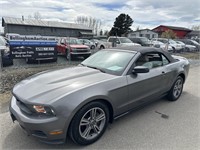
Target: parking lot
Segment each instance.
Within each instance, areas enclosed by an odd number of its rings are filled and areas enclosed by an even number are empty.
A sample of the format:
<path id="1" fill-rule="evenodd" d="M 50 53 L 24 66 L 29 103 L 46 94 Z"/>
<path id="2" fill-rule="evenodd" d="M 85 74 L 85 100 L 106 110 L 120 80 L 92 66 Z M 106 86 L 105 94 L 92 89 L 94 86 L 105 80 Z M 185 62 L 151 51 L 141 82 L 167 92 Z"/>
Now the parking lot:
<path id="1" fill-rule="evenodd" d="M 184 87 L 183 93 L 181 97 L 178 101 L 174 102 L 170 102 L 164 99 L 161 99 L 139 110 L 137 110 L 115 121 L 110 125 L 105 133 L 102 138 L 95 143 L 91 145 L 87 146 L 80 146 L 73 144 L 69 139 L 66 144 L 60 145 L 48 145 L 40 142 L 32 137 L 27 137 L 23 132 L 17 122 L 13 124 L 9 115 L 8 109 L 4 109 L 6 110 L 0 114 L 1 126 L 1 149 L 160 149 L 200 149 L 200 111 L 199 107 L 200 105 L 200 96 L 199 92 L 200 88 L 200 79 L 198 78 L 200 74 L 200 67 L 196 65 L 192 65 L 190 71 L 189 76 Z M 4 107 L 8 107 L 6 104 Z"/>

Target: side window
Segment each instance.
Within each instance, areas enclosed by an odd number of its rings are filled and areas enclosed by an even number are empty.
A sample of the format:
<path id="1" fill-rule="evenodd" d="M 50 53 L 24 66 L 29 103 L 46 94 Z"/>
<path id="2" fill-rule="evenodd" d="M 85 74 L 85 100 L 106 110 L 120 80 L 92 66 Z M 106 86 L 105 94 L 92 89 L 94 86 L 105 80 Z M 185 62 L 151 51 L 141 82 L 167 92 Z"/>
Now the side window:
<path id="1" fill-rule="evenodd" d="M 164 56 L 162 54 L 162 61 L 163 65 L 166 65 L 170 63 L 168 59 Z"/>
<path id="2" fill-rule="evenodd" d="M 144 66 L 150 69 L 153 68 L 153 64 L 149 61 L 149 57 L 146 53 L 145 55 L 143 55 L 136 61 L 135 66 Z"/>
<path id="3" fill-rule="evenodd" d="M 148 53 L 150 54 L 145 54 L 140 57 L 136 62 L 135 65 L 138 66 L 144 66 L 150 69 L 160 67 L 164 65 L 165 63 L 165 65 L 169 63 L 169 62 L 165 57 L 158 53 Z"/>
<path id="4" fill-rule="evenodd" d="M 109 42 L 113 42 L 114 40 L 115 39 L 111 38 L 110 37 Z"/>

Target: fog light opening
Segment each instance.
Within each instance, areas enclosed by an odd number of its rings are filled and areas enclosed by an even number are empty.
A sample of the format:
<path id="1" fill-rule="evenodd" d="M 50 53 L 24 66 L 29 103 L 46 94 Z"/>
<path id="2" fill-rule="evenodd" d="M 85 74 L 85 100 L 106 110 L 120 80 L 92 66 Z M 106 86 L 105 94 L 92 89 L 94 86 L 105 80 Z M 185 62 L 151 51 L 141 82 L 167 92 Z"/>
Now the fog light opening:
<path id="1" fill-rule="evenodd" d="M 48 133 L 51 135 L 58 135 L 63 133 L 63 131 L 52 131 Z"/>

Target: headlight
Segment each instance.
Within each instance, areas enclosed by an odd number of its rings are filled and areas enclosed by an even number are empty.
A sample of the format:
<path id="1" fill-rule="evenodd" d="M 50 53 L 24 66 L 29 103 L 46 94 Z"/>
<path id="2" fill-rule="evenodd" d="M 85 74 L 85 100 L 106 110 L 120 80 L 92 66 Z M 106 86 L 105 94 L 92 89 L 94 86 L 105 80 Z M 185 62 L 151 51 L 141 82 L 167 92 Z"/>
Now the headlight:
<path id="1" fill-rule="evenodd" d="M 53 109 L 51 109 L 51 108 L 47 106 L 37 105 L 33 105 L 33 107 L 36 112 L 36 113 L 50 115 L 55 115 L 55 111 L 54 113 Z"/>

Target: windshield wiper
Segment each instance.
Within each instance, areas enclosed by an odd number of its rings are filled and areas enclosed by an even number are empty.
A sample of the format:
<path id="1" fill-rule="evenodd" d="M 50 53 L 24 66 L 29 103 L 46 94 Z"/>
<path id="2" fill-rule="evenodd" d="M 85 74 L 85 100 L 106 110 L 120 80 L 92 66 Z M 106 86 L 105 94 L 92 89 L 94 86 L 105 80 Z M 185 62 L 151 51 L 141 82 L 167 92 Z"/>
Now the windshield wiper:
<path id="1" fill-rule="evenodd" d="M 81 65 L 86 67 L 98 70 L 102 72 L 103 73 L 105 73 L 105 71 L 99 68 L 92 66 L 88 66 L 81 63 Z"/>

